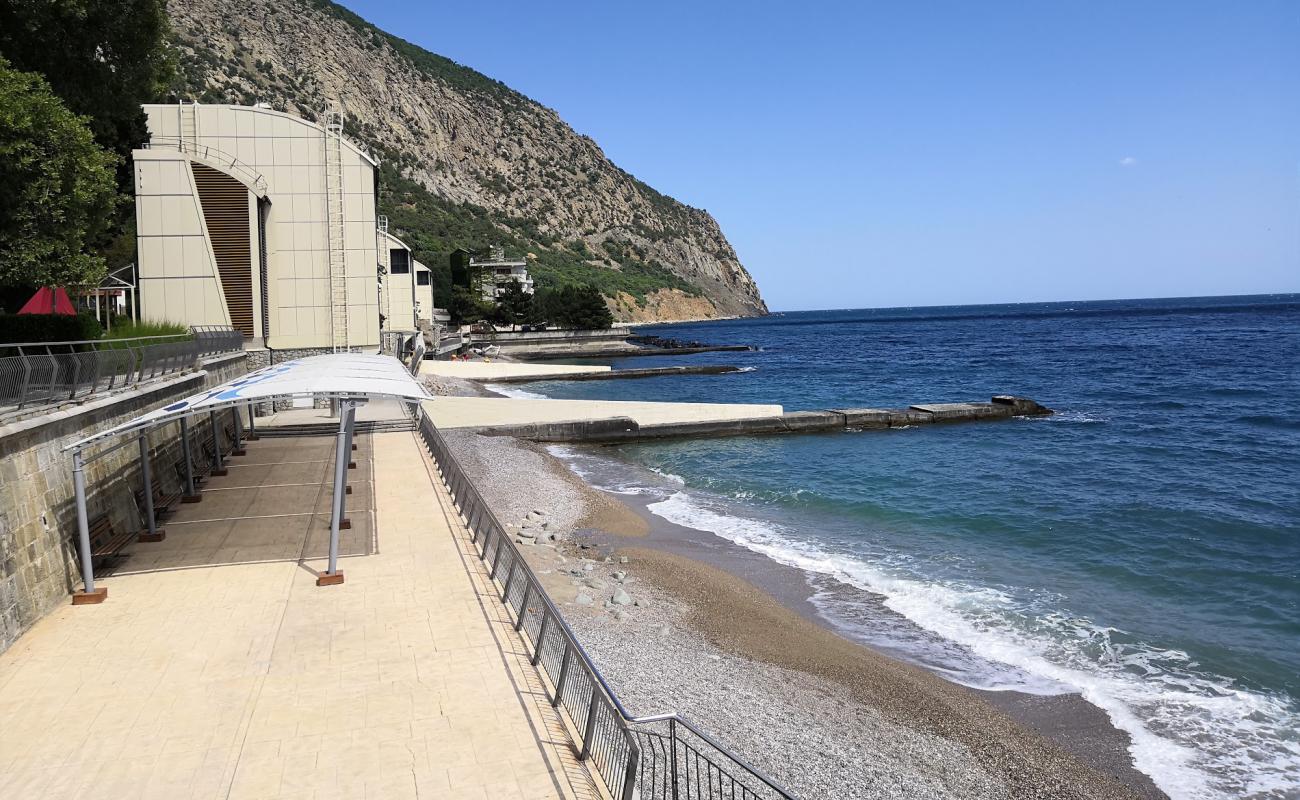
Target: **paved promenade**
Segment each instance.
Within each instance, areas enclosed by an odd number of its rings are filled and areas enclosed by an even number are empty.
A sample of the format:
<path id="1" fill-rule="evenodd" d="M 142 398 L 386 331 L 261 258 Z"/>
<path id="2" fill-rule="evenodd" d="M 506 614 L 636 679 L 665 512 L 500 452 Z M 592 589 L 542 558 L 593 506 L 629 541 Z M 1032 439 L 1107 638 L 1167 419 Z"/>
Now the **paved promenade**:
<path id="1" fill-rule="evenodd" d="M 580 762 L 477 558 L 414 433 L 394 432 L 360 437 L 347 505 L 353 528 L 344 539 L 341 586 L 316 587 L 329 521 L 329 463 L 333 437 L 263 438 L 230 463 L 230 475 L 211 479 L 201 503 L 183 507 L 167 524 L 164 543 L 131 545 L 131 556 L 102 581 L 110 595 L 103 605 L 62 608 L 41 621 L 0 658 L 0 798 L 470 798 L 596 798 L 601 796 Z"/>

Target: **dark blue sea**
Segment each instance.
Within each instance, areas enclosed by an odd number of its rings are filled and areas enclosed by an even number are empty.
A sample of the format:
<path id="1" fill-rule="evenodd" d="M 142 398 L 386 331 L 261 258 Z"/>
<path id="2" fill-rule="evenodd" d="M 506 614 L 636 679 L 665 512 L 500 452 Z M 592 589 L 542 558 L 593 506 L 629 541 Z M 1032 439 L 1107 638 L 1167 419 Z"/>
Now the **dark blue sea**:
<path id="1" fill-rule="evenodd" d="M 760 351 L 607 362 L 619 367 L 726 362 L 752 368 L 741 374 L 525 385 L 525 391 L 550 397 L 780 403 L 788 410 L 979 400 L 1001 393 L 1026 395 L 1058 411 L 1050 418 L 869 432 L 682 441 L 563 453 L 581 471 L 585 459 L 619 458 L 622 478 L 606 489 L 653 494 L 653 512 L 804 569 L 821 613 L 845 633 L 978 688 L 1081 693 L 1132 736 L 1135 764 L 1174 798 L 1300 798 L 1300 295 L 827 311 L 777 314 L 768 318 L 648 327 L 645 332 L 712 343 L 752 344 Z"/>

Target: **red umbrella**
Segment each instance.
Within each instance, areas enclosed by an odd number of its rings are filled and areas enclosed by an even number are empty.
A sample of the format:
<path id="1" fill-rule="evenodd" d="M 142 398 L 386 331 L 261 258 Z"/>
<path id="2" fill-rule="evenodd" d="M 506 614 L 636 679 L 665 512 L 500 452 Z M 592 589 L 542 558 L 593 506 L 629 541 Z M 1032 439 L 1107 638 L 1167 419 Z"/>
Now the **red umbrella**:
<path id="1" fill-rule="evenodd" d="M 52 314 L 73 315 L 77 313 L 65 290 L 61 287 L 41 287 L 17 313 L 22 314 Z"/>

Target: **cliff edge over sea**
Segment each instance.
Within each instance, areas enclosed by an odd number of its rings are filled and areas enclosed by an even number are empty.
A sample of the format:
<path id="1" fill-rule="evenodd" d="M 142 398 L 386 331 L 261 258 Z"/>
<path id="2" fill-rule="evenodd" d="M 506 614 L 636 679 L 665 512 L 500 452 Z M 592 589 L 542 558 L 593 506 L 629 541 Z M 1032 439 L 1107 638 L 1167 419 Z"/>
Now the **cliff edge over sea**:
<path id="1" fill-rule="evenodd" d="M 556 112 L 488 77 L 381 30 L 329 0 L 169 0 L 168 9 L 185 94 L 202 103 L 263 103 L 313 120 L 333 105 L 345 112 L 345 132 L 375 151 L 382 163 L 380 212 L 388 215 L 393 229 L 437 275 L 453 249 L 503 245 L 511 256 L 528 258 L 532 273 L 543 282 L 587 282 L 599 287 L 618 320 L 642 322 L 766 314 L 760 291 L 709 212 L 690 207 L 650 187 L 611 162 L 593 140 L 574 131 Z"/>

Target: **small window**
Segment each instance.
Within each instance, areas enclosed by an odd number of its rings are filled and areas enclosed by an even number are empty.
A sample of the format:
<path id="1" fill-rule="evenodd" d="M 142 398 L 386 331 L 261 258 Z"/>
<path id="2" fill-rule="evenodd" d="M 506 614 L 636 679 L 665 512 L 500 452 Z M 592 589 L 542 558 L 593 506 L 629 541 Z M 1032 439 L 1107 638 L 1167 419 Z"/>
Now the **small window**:
<path id="1" fill-rule="evenodd" d="M 402 249 L 390 249 L 390 274 L 409 274 L 410 270 L 410 256 L 409 251 Z"/>
<path id="2" fill-rule="evenodd" d="M 428 286 L 431 282 L 431 273 L 427 271 L 419 271 L 416 273 L 417 279 L 417 285 L 422 286 Z"/>

